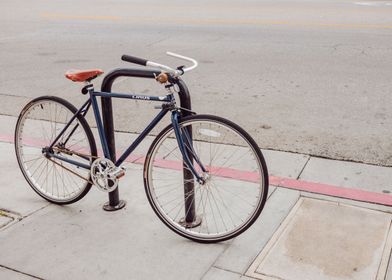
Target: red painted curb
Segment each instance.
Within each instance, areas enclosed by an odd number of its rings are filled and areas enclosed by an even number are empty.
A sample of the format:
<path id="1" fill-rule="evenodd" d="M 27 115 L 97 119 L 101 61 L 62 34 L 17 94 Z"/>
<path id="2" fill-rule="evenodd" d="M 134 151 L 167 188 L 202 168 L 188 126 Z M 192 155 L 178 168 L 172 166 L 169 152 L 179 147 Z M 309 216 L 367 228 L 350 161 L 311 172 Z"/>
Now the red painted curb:
<path id="1" fill-rule="evenodd" d="M 278 177 L 274 176 L 270 176 L 269 179 L 270 185 L 301 191 L 335 197 L 342 198 L 364 202 L 384 205 L 388 206 L 392 206 L 392 195 L 378 193 L 361 190 L 357 188 L 349 188 L 325 184 L 287 178 Z M 257 173 L 247 172 L 229 168 L 213 167 L 210 168 L 211 172 L 217 176 L 251 182 L 257 182 L 259 177 Z M 173 170 L 182 170 L 182 163 L 176 161 L 160 159 L 155 162 L 156 166 Z M 140 164 L 144 164 L 145 156 L 143 155 L 131 155 L 124 161 L 131 163 Z M 4 135 L 0 134 L 0 142 L 5 142 L 14 143 L 14 137 L 10 135 Z M 25 140 L 28 145 L 35 146 L 39 146 L 39 141 L 33 139 Z"/>
<path id="2" fill-rule="evenodd" d="M 380 204 L 388 206 L 392 206 L 392 195 L 376 193 L 374 192 L 365 191 L 358 189 L 342 187 L 331 185 L 325 184 L 292 179 L 270 176 L 270 184 L 280 187 L 302 191 L 325 195 L 334 197 L 343 198 L 359 201 L 371 203 Z"/>

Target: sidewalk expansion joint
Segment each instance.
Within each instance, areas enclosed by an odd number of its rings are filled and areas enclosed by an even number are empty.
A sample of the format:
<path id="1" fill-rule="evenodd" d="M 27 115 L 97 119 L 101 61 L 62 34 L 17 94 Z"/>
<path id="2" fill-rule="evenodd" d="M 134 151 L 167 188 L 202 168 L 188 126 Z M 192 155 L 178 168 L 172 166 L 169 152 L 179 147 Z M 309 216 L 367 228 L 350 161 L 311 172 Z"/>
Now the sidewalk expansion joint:
<path id="1" fill-rule="evenodd" d="M 233 271 L 229 269 L 222 268 L 218 266 L 212 265 L 200 278 L 201 280 L 205 278 L 207 274 L 212 270 L 210 269 L 214 269 L 226 272 L 237 275 L 242 277 L 243 275 L 244 277 L 244 274 L 237 272 Z"/>
<path id="2" fill-rule="evenodd" d="M 28 276 L 33 278 L 35 279 L 44 280 L 46 279 L 42 278 L 32 275 L 28 273 L 23 272 L 16 269 L 11 268 L 7 266 L 1 265 L 0 263 L 0 267 L 5 269 L 10 270 L 14 272 Z"/>
<path id="3" fill-rule="evenodd" d="M 274 232 L 267 240 L 264 247 L 260 249 L 258 253 L 253 257 L 248 266 L 247 266 L 243 275 L 249 278 L 255 279 L 259 279 L 252 275 L 248 274 L 252 267 L 259 257 L 261 251 L 263 251 L 266 246 L 270 243 L 273 242 L 273 239 L 275 235 L 280 229 L 284 224 L 290 215 L 293 215 L 292 212 L 295 212 L 297 207 L 298 207 L 299 201 L 304 197 L 299 193 L 299 194 L 297 198 L 293 204 L 287 210 L 288 215 L 281 221 L 279 223 Z M 279 279 L 279 278 L 276 280 L 286 280 L 284 279 Z"/>
<path id="4" fill-rule="evenodd" d="M 0 93 L 0 96 L 16 97 L 19 98 L 32 99 L 32 98 L 27 96 L 21 95 L 17 95 L 4 93 Z"/>
<path id="5" fill-rule="evenodd" d="M 375 280 L 385 280 L 381 277 L 383 276 L 387 276 L 388 272 L 388 268 L 390 264 L 392 252 L 391 247 L 392 249 L 392 219 L 387 230 L 388 233 L 385 246 L 382 253 L 382 259 L 380 263 L 377 271 L 377 275 L 382 275 Z M 383 275 L 382 271 L 385 271 L 385 274 Z"/>
<path id="6" fill-rule="evenodd" d="M 312 157 L 313 156 L 308 156 L 308 159 L 307 160 L 300 171 L 296 179 L 299 180 L 301 176 L 309 162 Z"/>
<path id="7" fill-rule="evenodd" d="M 234 242 L 235 238 L 232 239 L 224 242 L 224 248 L 216 258 L 213 262 L 211 266 L 204 272 L 200 279 L 203 279 L 207 273 L 212 269 L 210 268 L 214 268 L 222 269 L 220 268 L 215 266 L 216 263 L 219 259 L 225 252 L 229 247 L 230 249 L 230 245 Z"/>
<path id="8" fill-rule="evenodd" d="M 0 207 L 0 218 L 2 218 L 7 220 L 9 220 L 4 223 L 0 224 L 0 231 L 2 231 L 10 227 L 14 224 L 22 220 L 23 218 L 20 214 L 6 209 L 1 209 Z"/>
<path id="9" fill-rule="evenodd" d="M 24 216 L 23 215 L 23 219 L 27 218 L 40 211 L 50 206 L 51 205 L 52 205 L 51 203 L 47 203 L 47 204 L 31 212 Z"/>
<path id="10" fill-rule="evenodd" d="M 35 210 L 32 212 L 25 215 L 24 216 L 19 213 L 6 209 L 1 209 L 0 207 L 0 218 L 3 217 L 4 217 L 10 220 L 3 224 L 0 224 L 0 231 L 3 231 L 9 228 L 15 224 L 23 220 L 44 209 L 51 205 L 51 204 L 48 203 L 48 204 Z"/>
<path id="11" fill-rule="evenodd" d="M 213 265 L 212 267 L 211 265 L 211 268 L 215 268 L 220 270 L 232 273 L 238 275 L 244 276 L 244 274 L 242 273 L 237 272 L 226 268 L 222 268 L 218 266 Z"/>

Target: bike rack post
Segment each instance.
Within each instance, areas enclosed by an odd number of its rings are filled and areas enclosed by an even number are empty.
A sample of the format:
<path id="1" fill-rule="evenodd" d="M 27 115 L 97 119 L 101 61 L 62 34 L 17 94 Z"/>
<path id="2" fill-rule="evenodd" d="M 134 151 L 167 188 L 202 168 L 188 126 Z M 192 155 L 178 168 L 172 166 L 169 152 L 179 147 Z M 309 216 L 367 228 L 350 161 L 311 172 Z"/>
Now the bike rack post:
<path id="1" fill-rule="evenodd" d="M 104 127 L 104 131 L 107 141 L 109 152 L 111 156 L 111 159 L 114 163 L 116 160 L 116 152 L 115 145 L 114 126 L 112 104 L 111 97 L 102 97 L 101 99 L 103 123 Z M 115 69 L 107 74 L 104 78 L 102 82 L 101 89 L 102 92 L 111 92 L 112 87 L 113 83 L 117 78 L 126 76 L 130 77 L 134 77 L 155 78 L 154 74 L 160 73 L 153 71 L 148 71 L 137 69 Z M 118 187 L 116 189 L 108 194 L 109 198 L 109 201 L 103 205 L 103 209 L 107 211 L 114 211 L 118 210 L 122 208 L 126 205 L 126 201 L 119 199 L 119 192 Z"/>
<path id="2" fill-rule="evenodd" d="M 112 106 L 112 101 L 110 97 L 102 97 L 101 100 L 102 114 L 104 130 L 105 135 L 107 142 L 108 148 L 112 162 L 116 162 L 116 151 L 115 147 L 114 126 Z M 116 189 L 108 194 L 109 199 L 110 200 L 103 205 L 103 209 L 107 211 L 115 211 L 121 209 L 126 206 L 126 200 L 119 200 L 119 192 L 118 187 Z M 111 92 L 111 88 L 114 81 L 117 78 L 112 76 L 108 75 L 104 77 L 101 87 L 101 92 Z"/>
<path id="3" fill-rule="evenodd" d="M 110 97 L 102 97 L 101 100 L 104 131 L 107 141 L 109 151 L 112 161 L 115 162 L 116 160 L 115 137 L 114 134 L 114 126 L 112 105 L 112 101 Z M 111 92 L 112 87 L 113 83 L 117 78 L 126 76 L 131 77 L 154 78 L 154 74 L 159 74 L 159 72 L 153 71 L 148 71 L 137 69 L 115 69 L 107 74 L 104 78 L 102 82 L 101 89 L 102 92 Z M 108 194 L 109 199 L 110 200 L 103 205 L 103 209 L 107 211 L 114 211 L 118 210 L 122 208 L 126 205 L 126 201 L 119 199 L 119 192 L 118 187 L 116 189 Z"/>
<path id="4" fill-rule="evenodd" d="M 199 225 L 201 221 L 197 219 L 195 208 L 194 197 L 194 180 L 192 172 L 187 168 L 186 169 L 185 162 L 183 167 L 184 185 L 184 191 L 185 207 L 186 211 L 185 212 L 185 216 L 182 222 L 187 227 L 195 227 Z M 190 111 L 183 111 L 182 114 L 183 116 L 187 116 L 191 115 L 191 100 L 190 96 L 189 91 L 185 83 L 180 79 L 177 84 L 179 88 L 180 107 L 181 107 Z M 188 133 L 192 142 L 192 133 L 191 128 L 188 128 Z M 191 155 L 188 154 L 189 158 L 192 159 Z"/>
<path id="5" fill-rule="evenodd" d="M 104 78 L 101 87 L 101 92 L 111 92 L 113 83 L 117 78 L 122 77 L 154 78 L 161 73 L 159 70 L 150 70 L 126 68 L 119 68 L 108 73 Z M 101 97 L 102 115 L 105 134 L 111 159 L 114 163 L 116 160 L 116 155 L 113 117 L 112 102 L 110 97 Z M 188 227 L 197 226 L 200 222 L 196 223 L 196 219 L 194 197 L 194 189 L 193 174 L 184 167 L 183 171 L 184 177 L 184 186 L 185 204 L 186 214 L 184 220 Z M 126 205 L 126 201 L 119 199 L 118 186 L 115 190 L 109 193 L 109 201 L 103 205 L 103 209 L 107 211 L 115 211 L 121 209 Z M 189 91 L 184 82 L 179 79 L 178 84 L 179 90 L 180 106 L 188 110 L 191 110 L 191 101 Z M 185 110 L 182 115 L 186 116 L 192 114 Z M 188 135 L 192 135 L 190 130 Z"/>

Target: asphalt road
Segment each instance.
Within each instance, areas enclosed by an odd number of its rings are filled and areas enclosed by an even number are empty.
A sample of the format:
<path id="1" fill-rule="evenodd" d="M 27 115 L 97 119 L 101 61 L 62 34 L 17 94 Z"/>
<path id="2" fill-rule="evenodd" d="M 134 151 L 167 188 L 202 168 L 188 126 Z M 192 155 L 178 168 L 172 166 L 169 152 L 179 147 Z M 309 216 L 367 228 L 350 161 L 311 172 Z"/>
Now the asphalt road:
<path id="1" fill-rule="evenodd" d="M 200 113 L 212 113 L 226 117 L 238 123 L 251 133 L 261 148 L 297 152 L 335 159 L 341 159 L 392 166 L 392 29 L 392 1 L 329 1 L 323 0 L 271 1 L 155 1 L 96 0 L 80 1 L 20 1 L 2 0 L 0 4 L 0 60 L 2 68 L 0 75 L 0 114 L 17 116 L 21 108 L 28 100 L 41 95 L 54 95 L 63 97 L 79 105 L 84 98 L 79 92 L 80 85 L 64 79 L 66 69 L 101 68 L 106 72 L 118 67 L 134 67 L 119 59 L 124 53 L 175 66 L 182 63 L 165 55 L 165 51 L 172 51 L 196 58 L 201 63 L 198 68 L 184 77 L 192 93 L 193 109 Z M 138 132 L 155 112 L 151 105 L 139 102 L 133 103 L 115 102 L 116 128 L 123 131 Z M 115 86 L 115 91 L 129 91 L 150 94 L 165 94 L 162 88 L 151 80 L 121 79 Z M 99 89 L 102 77 L 95 82 Z M 13 131 L 0 131 L 10 135 Z"/>

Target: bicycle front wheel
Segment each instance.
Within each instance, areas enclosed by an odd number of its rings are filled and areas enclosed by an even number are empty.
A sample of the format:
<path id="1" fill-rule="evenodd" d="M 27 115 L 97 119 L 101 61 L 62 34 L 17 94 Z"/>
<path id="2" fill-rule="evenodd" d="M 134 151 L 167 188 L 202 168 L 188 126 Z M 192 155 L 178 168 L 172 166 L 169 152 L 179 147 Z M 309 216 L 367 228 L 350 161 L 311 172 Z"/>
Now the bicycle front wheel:
<path id="1" fill-rule="evenodd" d="M 43 96 L 35 99 L 28 103 L 22 111 L 18 119 L 15 131 L 15 147 L 17 159 L 23 175 L 34 191 L 47 200 L 53 203 L 60 204 L 69 204 L 77 201 L 87 194 L 91 187 L 90 178 L 90 170 L 79 167 L 71 163 L 52 157 L 47 157 L 44 152 L 62 131 L 66 125 L 76 113 L 77 109 L 67 101 L 57 97 L 49 96 Z M 79 114 L 71 123 L 69 127 L 62 133 L 58 141 L 54 145 L 51 152 L 63 158 L 89 166 L 97 155 L 97 151 L 93 135 L 84 117 Z"/>
<path id="2" fill-rule="evenodd" d="M 147 197 L 153 209 L 158 216 L 169 228 L 182 236 L 195 241 L 207 243 L 223 241 L 235 237 L 250 227 L 259 216 L 265 203 L 268 191 L 268 174 L 264 158 L 256 143 L 242 128 L 228 120 L 219 117 L 207 115 L 198 115 L 183 118 L 180 122 L 180 128 L 183 142 L 196 170 L 206 176 L 206 182 L 199 184 L 185 164 L 175 136 L 173 126 L 169 125 L 156 137 L 147 154 L 144 169 L 144 180 Z"/>

